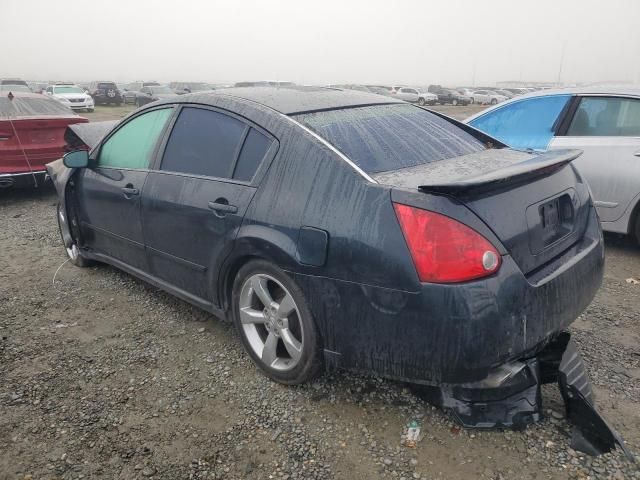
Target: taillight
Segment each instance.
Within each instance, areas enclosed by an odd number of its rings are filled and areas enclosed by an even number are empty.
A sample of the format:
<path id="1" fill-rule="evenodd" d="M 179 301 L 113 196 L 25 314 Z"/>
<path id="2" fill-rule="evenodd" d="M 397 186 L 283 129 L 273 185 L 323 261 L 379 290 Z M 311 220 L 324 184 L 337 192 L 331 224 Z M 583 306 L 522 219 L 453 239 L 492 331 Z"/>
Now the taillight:
<path id="1" fill-rule="evenodd" d="M 497 250 L 487 239 L 471 228 L 447 216 L 394 202 L 394 207 L 412 257 L 420 282 L 443 283 L 452 283 L 468 281 L 491 275 L 500 268 L 501 258 Z"/>

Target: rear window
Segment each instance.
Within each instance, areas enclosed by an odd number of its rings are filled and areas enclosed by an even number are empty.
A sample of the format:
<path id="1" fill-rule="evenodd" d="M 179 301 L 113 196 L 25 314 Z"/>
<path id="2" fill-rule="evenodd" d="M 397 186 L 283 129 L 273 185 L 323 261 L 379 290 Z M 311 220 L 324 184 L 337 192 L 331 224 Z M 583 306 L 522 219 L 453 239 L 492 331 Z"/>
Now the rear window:
<path id="1" fill-rule="evenodd" d="M 16 94 L 12 101 L 6 96 L 0 96 L 0 119 L 40 116 L 75 116 L 75 113 L 61 103 L 45 96 L 37 96 L 22 97 Z"/>
<path id="2" fill-rule="evenodd" d="M 406 168 L 481 151 L 486 147 L 472 136 L 446 120 L 418 107 L 402 104 L 400 105 L 382 105 L 326 111 L 297 115 L 296 119 L 325 139 L 343 153 L 364 171 L 369 174 Z"/>
<path id="3" fill-rule="evenodd" d="M 102 83 L 98 83 L 97 88 L 100 89 L 115 89 L 117 88 L 115 84 L 116 83 L 112 83 L 100 82 Z"/>

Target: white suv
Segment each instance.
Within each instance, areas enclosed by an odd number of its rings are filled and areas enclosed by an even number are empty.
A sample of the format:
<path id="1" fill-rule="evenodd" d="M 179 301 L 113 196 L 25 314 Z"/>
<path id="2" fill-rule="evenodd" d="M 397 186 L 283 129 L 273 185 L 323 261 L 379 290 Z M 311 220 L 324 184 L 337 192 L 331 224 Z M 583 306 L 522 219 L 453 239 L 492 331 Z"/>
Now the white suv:
<path id="1" fill-rule="evenodd" d="M 73 110 L 85 110 L 89 112 L 94 112 L 94 99 L 84 90 L 79 86 L 72 84 L 55 84 L 47 87 L 44 93 L 49 96 L 57 100 Z"/>

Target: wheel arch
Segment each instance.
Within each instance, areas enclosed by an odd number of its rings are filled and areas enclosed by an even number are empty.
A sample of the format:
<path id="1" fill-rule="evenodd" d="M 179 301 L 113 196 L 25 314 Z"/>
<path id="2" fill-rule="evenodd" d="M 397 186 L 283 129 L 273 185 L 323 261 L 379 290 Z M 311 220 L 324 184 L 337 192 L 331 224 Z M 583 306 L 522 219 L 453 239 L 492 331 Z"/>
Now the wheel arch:
<path id="1" fill-rule="evenodd" d="M 265 226 L 251 225 L 243 227 L 235 241 L 234 249 L 226 259 L 221 269 L 218 284 L 219 304 L 228 317 L 231 313 L 231 301 L 233 285 L 238 272 L 245 264 L 252 260 L 261 260 L 268 261 L 284 271 L 298 271 L 299 264 L 296 259 L 297 230 L 294 238 L 282 232 Z"/>

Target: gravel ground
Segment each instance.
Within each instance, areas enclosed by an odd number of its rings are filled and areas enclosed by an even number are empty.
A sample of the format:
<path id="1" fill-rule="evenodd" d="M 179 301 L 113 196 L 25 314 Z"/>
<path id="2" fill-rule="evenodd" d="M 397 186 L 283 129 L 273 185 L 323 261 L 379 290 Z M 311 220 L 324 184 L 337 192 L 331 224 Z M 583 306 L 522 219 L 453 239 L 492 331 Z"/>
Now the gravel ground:
<path id="1" fill-rule="evenodd" d="M 594 458 L 571 451 L 560 397 L 555 386 L 546 386 L 543 391 L 547 418 L 523 431 L 470 431 L 458 428 L 445 413 L 423 402 L 404 384 L 341 372 L 324 376 L 310 386 L 286 387 L 271 383 L 256 370 L 244 354 L 233 328 L 209 315 L 106 265 L 81 270 L 65 262 L 55 221 L 56 193 L 49 189 L 0 192 L 0 250 L 4 261 L 0 276 L 0 479 L 152 478 L 157 479 L 373 479 L 483 479 L 640 478 L 640 469 L 617 452 Z M 599 407 L 637 455 L 640 450 L 640 285 L 627 284 L 625 278 L 640 277 L 640 251 L 625 238 L 607 237 L 607 275 L 594 303 L 571 328 L 590 370 Z M 418 420 L 424 434 L 414 450 L 402 446 L 402 436 L 411 420 Z"/>

